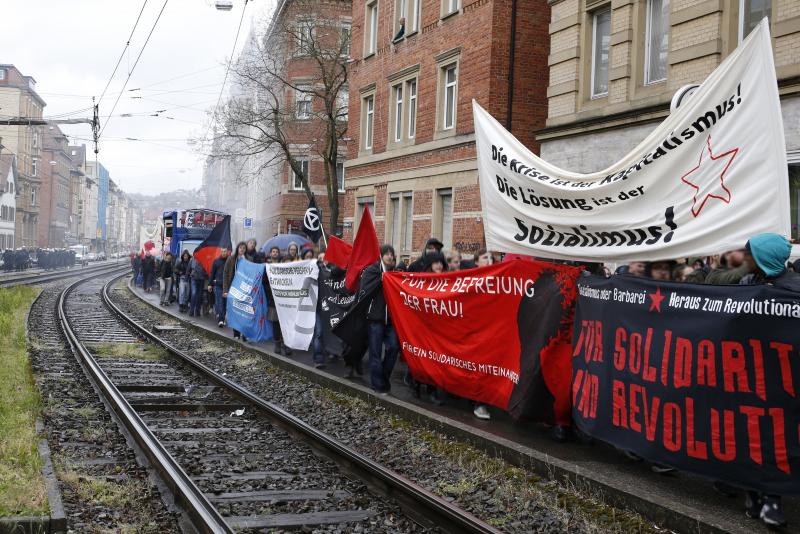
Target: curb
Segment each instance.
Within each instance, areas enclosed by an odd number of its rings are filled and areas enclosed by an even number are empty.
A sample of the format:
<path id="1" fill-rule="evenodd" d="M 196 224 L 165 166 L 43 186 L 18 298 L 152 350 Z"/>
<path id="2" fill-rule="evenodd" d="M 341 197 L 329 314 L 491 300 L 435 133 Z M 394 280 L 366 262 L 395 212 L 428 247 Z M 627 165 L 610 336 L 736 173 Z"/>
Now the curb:
<path id="1" fill-rule="evenodd" d="M 674 502 L 667 502 L 659 497 L 648 496 L 645 492 L 637 493 L 620 485 L 613 479 L 595 471 L 589 472 L 582 467 L 505 438 L 484 431 L 396 398 L 377 395 L 369 388 L 326 373 L 320 373 L 312 367 L 266 350 L 236 342 L 223 333 L 208 329 L 166 312 L 142 297 L 132 287 L 129 279 L 127 285 L 128 291 L 145 304 L 165 315 L 182 323 L 186 328 L 236 346 L 240 350 L 263 358 L 277 367 L 302 376 L 315 383 L 338 392 L 354 396 L 373 404 L 379 404 L 390 412 L 427 428 L 468 443 L 490 456 L 499 458 L 517 467 L 531 470 L 545 479 L 566 480 L 588 490 L 592 493 L 602 495 L 602 501 L 612 506 L 632 510 L 662 527 L 679 532 L 698 534 L 718 534 L 730 532 L 729 528 L 709 522 L 701 515 L 702 510 L 690 508 Z"/>
<path id="2" fill-rule="evenodd" d="M 13 516 L 0 518 L 0 534 L 53 534 L 67 531 L 67 521 L 59 488 L 51 457 L 51 453 L 47 439 L 43 438 L 39 440 L 37 449 L 43 462 L 42 472 L 48 497 L 48 503 L 50 511 L 49 515 L 35 516 Z M 39 292 L 24 316 L 26 344 L 29 340 L 28 323 L 30 310 L 43 292 Z M 35 422 L 36 433 L 40 436 L 44 435 L 44 425 L 38 418 Z M 38 383 L 35 384 L 38 390 Z"/>

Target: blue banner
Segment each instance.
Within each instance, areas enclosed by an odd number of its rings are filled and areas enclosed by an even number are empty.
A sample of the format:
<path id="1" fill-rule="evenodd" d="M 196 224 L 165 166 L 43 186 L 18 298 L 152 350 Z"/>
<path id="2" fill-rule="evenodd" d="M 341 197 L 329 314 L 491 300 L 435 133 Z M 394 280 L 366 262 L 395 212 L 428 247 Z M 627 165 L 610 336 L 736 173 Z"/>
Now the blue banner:
<path id="1" fill-rule="evenodd" d="M 264 341 L 272 339 L 272 329 L 271 324 L 267 319 L 267 304 L 262 279 L 265 274 L 264 265 L 253 263 L 241 257 L 237 263 L 236 273 L 227 294 L 227 322 L 230 327 L 241 332 L 245 337 L 252 341 Z"/>

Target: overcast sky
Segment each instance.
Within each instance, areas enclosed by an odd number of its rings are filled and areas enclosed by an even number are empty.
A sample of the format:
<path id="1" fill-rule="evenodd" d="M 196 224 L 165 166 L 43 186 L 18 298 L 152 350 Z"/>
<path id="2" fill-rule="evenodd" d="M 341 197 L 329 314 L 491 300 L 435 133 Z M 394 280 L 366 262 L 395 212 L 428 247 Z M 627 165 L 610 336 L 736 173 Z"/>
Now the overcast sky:
<path id="1" fill-rule="evenodd" d="M 112 116 L 108 116 L 165 0 L 147 0 L 144 11 L 123 60 L 100 105 L 101 124 L 109 122 L 101 138 L 99 160 L 110 172 L 112 179 L 126 191 L 150 194 L 182 188 L 200 187 L 204 158 L 186 142 L 206 133 L 207 113 L 216 104 L 245 0 L 233 0 L 233 11 L 216 11 L 213 0 L 169 0 Z M 0 63 L 14 64 L 22 73 L 36 78 L 36 90 L 46 102 L 45 116 L 53 116 L 92 107 L 92 95 L 99 97 L 110 77 L 145 0 L 2 0 L 3 29 L 0 33 Z M 254 17 L 263 17 L 270 12 L 274 0 L 251 0 L 247 6 L 237 51 L 245 40 Z M 61 126 L 75 144 L 91 144 L 90 125 Z M 91 118 L 91 109 L 71 116 Z M 149 116 L 161 110 L 160 117 Z M 130 113 L 134 117 L 119 117 Z"/>

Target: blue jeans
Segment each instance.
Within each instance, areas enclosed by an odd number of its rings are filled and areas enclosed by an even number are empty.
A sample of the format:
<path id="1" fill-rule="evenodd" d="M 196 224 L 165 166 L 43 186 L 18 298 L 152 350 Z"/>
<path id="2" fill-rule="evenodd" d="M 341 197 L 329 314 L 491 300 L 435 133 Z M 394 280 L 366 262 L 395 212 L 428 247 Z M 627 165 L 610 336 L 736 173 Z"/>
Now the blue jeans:
<path id="1" fill-rule="evenodd" d="M 181 306 L 185 306 L 189 303 L 191 291 L 190 278 L 182 275 L 179 279 L 179 288 L 178 301 Z"/>
<path id="2" fill-rule="evenodd" d="M 315 364 L 323 364 L 325 361 L 323 346 L 323 327 L 321 314 L 317 313 L 313 337 L 313 349 L 314 351 L 313 360 Z"/>
<path id="3" fill-rule="evenodd" d="M 221 322 L 225 320 L 226 312 L 226 298 L 222 297 L 223 291 L 222 286 L 213 286 L 214 292 L 214 310 L 217 321 Z"/>
<path id="4" fill-rule="evenodd" d="M 399 352 L 399 344 L 396 332 L 392 325 L 385 325 L 381 322 L 370 321 L 368 327 L 369 361 L 371 381 L 371 385 L 374 390 L 381 392 L 390 391 L 390 377 Z"/>
<path id="5" fill-rule="evenodd" d="M 202 292 L 206 285 L 204 279 L 191 279 L 191 296 L 190 313 L 194 313 L 195 315 L 199 315 L 201 310 L 202 300 Z"/>

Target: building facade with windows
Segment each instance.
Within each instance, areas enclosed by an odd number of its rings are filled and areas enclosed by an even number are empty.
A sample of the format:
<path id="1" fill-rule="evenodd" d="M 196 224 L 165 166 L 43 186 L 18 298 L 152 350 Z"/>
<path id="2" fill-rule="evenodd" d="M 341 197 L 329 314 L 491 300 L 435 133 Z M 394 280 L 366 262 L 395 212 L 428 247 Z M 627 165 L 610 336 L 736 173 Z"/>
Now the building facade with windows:
<path id="1" fill-rule="evenodd" d="M 769 18 L 775 64 L 783 117 L 789 169 L 793 238 L 798 239 L 798 197 L 800 193 L 800 1 L 789 0 L 548 0 L 551 6 L 548 107 L 547 126 L 537 133 L 543 159 L 565 169 L 578 172 L 594 172 L 604 169 L 631 150 L 668 115 L 671 98 L 682 86 L 701 83 L 764 17 Z"/>
<path id="2" fill-rule="evenodd" d="M 43 138 L 42 143 L 41 188 L 37 246 L 43 248 L 61 248 L 65 246 L 70 220 L 70 204 L 71 170 L 73 163 L 68 151 L 68 140 L 58 126 L 42 126 Z"/>
<path id="3" fill-rule="evenodd" d="M 16 187 L 17 174 L 16 165 L 16 157 L 12 154 L 2 154 L 0 157 L 0 251 L 15 248 Z"/>
<path id="4" fill-rule="evenodd" d="M 532 132 L 543 127 L 547 111 L 547 74 L 549 9 L 546 0 L 369 0 L 353 5 L 352 55 L 354 60 L 350 78 L 350 132 L 353 139 L 348 150 L 344 234 L 347 239 L 354 237 L 364 205 L 370 207 L 380 241 L 393 244 L 399 257 L 416 256 L 431 235 L 443 240 L 445 247 L 472 254 L 485 245 L 479 187 L 471 103 L 475 99 L 532 150 L 539 151 Z"/>
<path id="5" fill-rule="evenodd" d="M 41 184 L 40 169 L 42 126 L 14 126 L 0 125 L 0 155 L 11 154 L 16 156 L 18 176 L 17 189 L 17 201 L 15 239 L 17 247 L 35 247 L 37 241 L 40 203 L 39 198 Z M 33 77 L 24 75 L 12 64 L 0 64 L 0 109 L 3 115 L 11 117 L 41 119 L 43 109 L 46 104 L 35 90 L 36 82 Z"/>
<path id="6" fill-rule="evenodd" d="M 344 65 L 350 49 L 352 5 L 350 1 L 283 0 L 276 11 L 265 39 L 276 43 L 268 48 L 282 52 L 283 86 L 283 101 L 281 106 L 282 126 L 292 154 L 307 181 L 322 215 L 325 233 L 341 233 L 341 228 L 329 228 L 329 203 L 326 164 L 322 154 L 329 149 L 327 129 L 331 121 L 327 120 L 326 101 L 319 96 L 328 91 L 337 95 L 332 112 L 336 119 L 336 128 L 342 131 L 347 129 L 348 85 L 340 87 L 331 72 L 331 61 L 327 51 L 341 53 L 340 62 Z M 271 177 L 259 185 L 258 193 L 266 199 L 260 209 L 264 216 L 264 229 L 267 237 L 280 233 L 298 233 L 301 229 L 304 215 L 309 202 L 300 177 L 291 167 L 285 156 L 280 153 L 276 151 L 262 156 L 280 163 L 275 169 L 261 171 Z M 336 184 L 340 214 L 344 200 L 345 161 L 347 149 L 342 139 L 337 147 Z M 320 66 L 321 62 L 327 62 L 324 73 Z"/>

